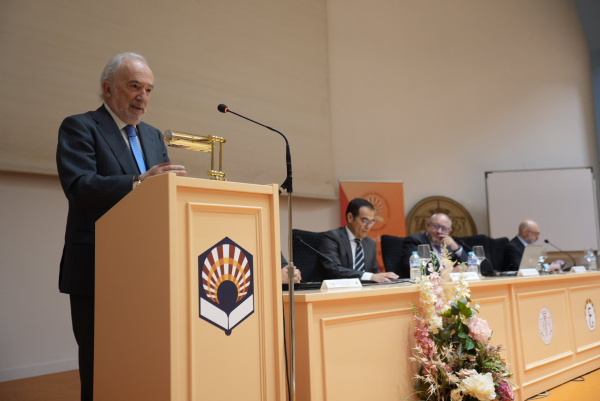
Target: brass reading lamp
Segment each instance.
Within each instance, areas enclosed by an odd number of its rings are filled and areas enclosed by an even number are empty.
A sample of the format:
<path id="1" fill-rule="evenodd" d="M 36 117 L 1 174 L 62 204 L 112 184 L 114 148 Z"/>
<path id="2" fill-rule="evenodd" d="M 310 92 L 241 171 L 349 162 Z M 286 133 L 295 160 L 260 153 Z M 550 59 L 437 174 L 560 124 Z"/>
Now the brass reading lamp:
<path id="1" fill-rule="evenodd" d="M 166 130 L 163 134 L 164 139 L 169 147 L 182 148 L 195 151 L 211 153 L 211 168 L 207 172 L 211 180 L 223 181 L 227 181 L 225 174 L 222 170 L 222 155 L 223 145 L 226 141 L 226 139 L 222 137 L 212 135 L 204 136 L 187 133 Z M 214 166 L 215 160 L 215 143 L 219 143 L 219 169 L 216 171 Z"/>

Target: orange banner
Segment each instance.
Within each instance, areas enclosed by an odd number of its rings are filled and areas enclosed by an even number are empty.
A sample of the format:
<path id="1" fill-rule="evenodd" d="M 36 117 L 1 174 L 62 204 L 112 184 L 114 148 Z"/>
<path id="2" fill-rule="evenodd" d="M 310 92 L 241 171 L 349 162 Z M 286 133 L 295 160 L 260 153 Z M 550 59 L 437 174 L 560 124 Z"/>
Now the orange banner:
<path id="1" fill-rule="evenodd" d="M 377 222 L 371 229 L 368 236 L 376 241 L 377 245 L 377 258 L 379 266 L 384 270 L 381 252 L 381 235 L 406 236 L 406 231 L 403 190 L 403 183 L 399 182 L 375 182 L 339 181 L 340 205 L 340 210 L 341 226 L 346 225 L 346 219 L 345 212 L 348 205 L 349 201 L 355 198 L 362 198 L 367 200 L 372 203 L 375 209 L 375 214 Z"/>

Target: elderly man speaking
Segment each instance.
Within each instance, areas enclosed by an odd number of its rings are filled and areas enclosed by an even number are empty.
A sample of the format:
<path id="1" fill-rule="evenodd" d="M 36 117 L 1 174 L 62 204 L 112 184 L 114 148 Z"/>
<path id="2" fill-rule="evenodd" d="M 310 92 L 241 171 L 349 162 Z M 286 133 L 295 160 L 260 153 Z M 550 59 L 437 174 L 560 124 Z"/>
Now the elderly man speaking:
<path id="1" fill-rule="evenodd" d="M 142 122 L 154 87 L 154 77 L 144 57 L 133 53 L 124 53 L 114 56 L 106 65 L 100 77 L 101 97 L 104 103 L 96 110 L 66 118 L 60 127 L 56 157 L 58 173 L 69 207 L 62 258 L 60 263 L 59 290 L 70 295 L 71 314 L 74 333 L 79 349 L 79 360 L 82 400 L 93 400 L 94 332 L 95 222 L 146 178 L 159 174 L 174 173 L 181 176 L 186 174 L 185 167 L 171 164 L 159 130 Z M 140 245 L 132 238 L 132 250 Z"/>

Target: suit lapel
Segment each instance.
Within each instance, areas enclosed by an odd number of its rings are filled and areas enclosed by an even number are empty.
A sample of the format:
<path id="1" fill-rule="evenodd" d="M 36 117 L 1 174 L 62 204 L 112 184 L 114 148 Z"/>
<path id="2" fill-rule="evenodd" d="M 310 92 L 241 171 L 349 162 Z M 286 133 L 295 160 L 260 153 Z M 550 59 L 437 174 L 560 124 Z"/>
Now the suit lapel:
<path id="1" fill-rule="evenodd" d="M 125 142 L 123 137 L 115 122 L 103 105 L 96 110 L 93 117 L 98 124 L 98 128 L 100 133 L 111 149 L 115 157 L 121 166 L 125 174 L 129 174 L 134 175 L 138 174 L 138 170 L 130 150 Z"/>
<path id="2" fill-rule="evenodd" d="M 342 241 L 342 245 L 344 250 L 345 250 L 347 261 L 348 259 L 348 268 L 353 269 L 354 267 L 353 261 L 354 261 L 352 250 L 350 243 L 350 242 L 346 229 L 345 225 L 344 227 L 339 228 L 340 232 L 340 237 Z"/>
<path id="3" fill-rule="evenodd" d="M 161 148 L 154 143 L 156 140 L 155 136 L 151 133 L 148 125 L 140 123 L 137 127 L 141 143 L 142 150 L 145 158 L 146 168 L 149 169 L 153 166 L 160 163 L 158 160 L 157 156 L 153 150 Z"/>

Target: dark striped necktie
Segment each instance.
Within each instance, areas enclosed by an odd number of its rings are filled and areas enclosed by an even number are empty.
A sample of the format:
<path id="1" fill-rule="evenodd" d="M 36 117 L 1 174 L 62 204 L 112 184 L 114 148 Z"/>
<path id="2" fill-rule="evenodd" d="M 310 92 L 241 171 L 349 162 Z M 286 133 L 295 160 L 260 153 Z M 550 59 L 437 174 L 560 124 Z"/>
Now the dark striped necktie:
<path id="1" fill-rule="evenodd" d="M 361 240 L 357 238 L 355 240 L 357 244 L 354 261 L 354 269 L 358 271 L 365 271 L 365 264 L 363 246 L 362 248 Z"/>

